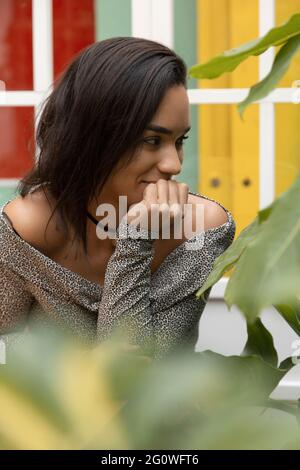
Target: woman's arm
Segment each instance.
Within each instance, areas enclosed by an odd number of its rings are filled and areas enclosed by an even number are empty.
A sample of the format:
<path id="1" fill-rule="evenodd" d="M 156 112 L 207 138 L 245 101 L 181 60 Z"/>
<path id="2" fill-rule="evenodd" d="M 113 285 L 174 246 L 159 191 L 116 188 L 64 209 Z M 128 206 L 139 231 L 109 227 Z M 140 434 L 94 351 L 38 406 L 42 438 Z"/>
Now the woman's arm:
<path id="1" fill-rule="evenodd" d="M 114 328 L 123 322 L 126 329 L 132 332 L 131 341 L 145 346 L 148 340 L 152 345 L 153 331 L 152 313 L 150 306 L 150 292 L 151 264 L 154 254 L 154 239 L 149 238 L 151 235 L 148 230 L 142 229 L 140 233 L 147 237 L 147 239 L 137 239 L 131 238 L 132 234 L 133 226 L 122 221 L 119 226 L 117 233 L 116 248 L 109 260 L 105 275 L 104 285 L 100 307 L 98 312 L 97 331 L 97 339 L 101 341 L 109 338 Z M 128 233 L 128 238 L 122 238 L 124 234 Z"/>
<path id="2" fill-rule="evenodd" d="M 98 315 L 97 332 L 98 341 L 107 339 L 114 328 L 124 323 L 126 331 L 132 332 L 130 338 L 134 343 L 147 348 L 158 358 L 186 342 L 195 344 L 198 336 L 198 325 L 200 317 L 205 305 L 204 301 L 196 298 L 195 294 L 207 278 L 213 266 L 215 259 L 232 243 L 235 232 L 235 224 L 233 220 L 205 233 L 205 239 L 202 247 L 195 250 L 187 249 L 189 243 L 196 240 L 190 240 L 172 252 L 160 268 L 151 276 L 151 264 L 154 253 L 153 241 L 150 232 L 141 231 L 149 239 L 130 239 L 130 224 L 126 224 L 129 229 L 129 239 L 117 239 L 116 249 L 109 261 L 106 273 L 103 293 Z M 202 234 L 198 234 L 197 239 L 201 240 Z"/>
<path id="3" fill-rule="evenodd" d="M 19 275 L 14 272 L 2 262 L 0 262 L 0 335 L 3 334 L 9 333 L 13 330 L 20 327 L 26 319 L 33 299 L 32 295 L 28 291 L 26 287 L 25 282 Z"/>

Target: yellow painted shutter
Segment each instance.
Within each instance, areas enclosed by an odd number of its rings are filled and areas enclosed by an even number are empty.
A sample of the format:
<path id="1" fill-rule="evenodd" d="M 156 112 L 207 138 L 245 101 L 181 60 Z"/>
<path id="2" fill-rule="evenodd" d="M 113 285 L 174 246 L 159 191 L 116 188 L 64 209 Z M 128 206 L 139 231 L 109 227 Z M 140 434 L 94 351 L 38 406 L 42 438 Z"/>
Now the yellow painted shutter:
<path id="1" fill-rule="evenodd" d="M 236 237 L 244 227 L 249 224 L 256 214 L 258 209 L 258 155 L 259 151 L 258 120 L 258 106 L 254 105 L 246 111 L 246 118 L 243 123 L 238 114 L 236 105 L 199 105 L 199 190 L 204 194 L 221 202 L 232 212 L 237 224 Z M 258 34 L 258 4 L 256 0 L 249 2 L 242 0 L 198 0 L 197 10 L 198 22 L 198 62 L 204 62 L 213 56 L 233 47 L 256 38 Z M 212 81 L 206 80 L 199 80 L 199 85 L 203 88 L 235 88 L 248 87 L 258 80 L 258 66 L 257 59 L 251 59 L 243 64 L 233 73 L 224 75 Z"/>

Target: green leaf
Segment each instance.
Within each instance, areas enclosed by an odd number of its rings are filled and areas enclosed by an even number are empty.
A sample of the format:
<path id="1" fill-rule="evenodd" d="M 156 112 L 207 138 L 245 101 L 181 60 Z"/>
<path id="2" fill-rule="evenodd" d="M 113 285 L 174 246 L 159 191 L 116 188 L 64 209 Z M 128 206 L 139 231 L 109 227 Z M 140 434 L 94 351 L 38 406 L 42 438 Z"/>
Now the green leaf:
<path id="1" fill-rule="evenodd" d="M 285 359 L 280 363 L 280 366 L 279 364 L 280 369 L 286 369 L 288 372 L 292 367 L 296 366 L 295 365 L 292 360 L 292 357 L 289 357 Z"/>
<path id="2" fill-rule="evenodd" d="M 45 330 L 40 326 L 36 326 L 35 335 L 32 331 L 26 334 L 20 335 L 20 340 L 18 340 L 12 349 L 8 348 L 8 359 L 6 367 L 0 367 L 0 387 L 5 384 L 13 389 L 17 389 L 22 397 L 30 402 L 46 416 L 50 421 L 54 423 L 62 429 L 67 429 L 69 425 L 69 421 L 62 406 L 57 396 L 56 389 L 56 376 L 60 361 L 67 348 L 67 335 L 57 329 L 50 326 Z M 5 334 L 0 337 L 5 338 Z"/>
<path id="3" fill-rule="evenodd" d="M 277 201 L 275 199 L 275 201 L 265 208 L 259 211 L 258 213 L 258 217 L 259 223 L 261 223 L 267 220 L 269 217 L 276 204 Z"/>
<path id="4" fill-rule="evenodd" d="M 254 354 L 259 356 L 265 361 L 275 367 L 277 366 L 278 362 L 278 358 L 276 350 L 274 346 L 273 338 L 269 331 L 265 327 L 262 322 L 260 318 L 256 318 L 253 323 L 247 323 L 248 339 L 244 349 L 243 354 L 249 355 Z"/>
<path id="5" fill-rule="evenodd" d="M 300 308 L 299 301 L 296 303 L 299 305 L 289 305 L 279 304 L 274 306 L 281 315 L 287 322 L 292 329 L 300 336 Z"/>
<path id="6" fill-rule="evenodd" d="M 261 229 L 261 224 L 267 220 L 277 203 L 276 199 L 272 204 L 260 211 L 252 223 L 243 229 L 239 236 L 226 251 L 215 260 L 213 268 L 202 287 L 197 291 L 196 296 L 198 298 L 203 298 L 203 296 L 207 291 L 210 288 L 223 276 L 223 274 L 236 265 L 241 255 L 250 242 L 255 238 Z"/>
<path id="7" fill-rule="evenodd" d="M 248 243 L 255 237 L 259 224 L 257 217 L 252 223 L 243 230 L 239 236 L 231 245 L 226 251 L 215 260 L 213 268 L 205 282 L 200 289 L 196 292 L 196 297 L 199 298 L 222 277 L 224 273 L 234 266 L 240 257 Z"/>
<path id="8" fill-rule="evenodd" d="M 230 393 L 232 393 L 233 389 L 245 399 L 244 403 L 255 403 L 256 398 L 265 399 L 270 395 L 287 372 L 286 368 L 279 368 L 264 360 L 261 355 L 255 354 L 247 354 L 244 352 L 242 356 L 224 356 L 209 350 L 201 353 L 200 357 L 212 373 L 217 373 L 221 384 L 224 380 L 223 386 L 227 380 L 231 383 L 232 389 Z M 257 396 L 252 402 L 250 397 L 251 393 L 247 394 L 247 390 L 256 389 Z M 220 372 L 224 369 L 226 380 Z"/>
<path id="9" fill-rule="evenodd" d="M 239 414 L 241 406 L 258 405 L 267 401 L 270 394 L 278 384 L 286 372 L 270 365 L 257 356 L 232 356 L 228 357 L 209 351 L 185 354 L 176 354 L 159 363 L 151 364 L 140 379 L 135 381 L 130 390 L 130 396 L 126 405 L 122 411 L 122 421 L 125 425 L 130 435 L 131 448 L 137 449 L 196 448 L 201 441 L 200 436 L 206 437 L 207 426 L 212 419 L 219 423 L 219 429 L 225 430 L 227 425 L 224 419 L 224 411 L 230 417 L 234 412 Z M 237 441 L 239 436 L 235 434 L 231 436 L 231 442 Z M 217 436 L 210 435 L 212 442 L 217 443 Z M 244 426 L 248 428 L 248 423 L 244 421 Z"/>
<path id="10" fill-rule="evenodd" d="M 263 80 L 253 86 L 250 90 L 248 95 L 245 100 L 244 100 L 238 104 L 238 109 L 241 116 L 242 116 L 246 108 L 252 103 L 263 98 L 269 94 L 275 87 L 288 70 L 291 60 L 298 50 L 300 46 L 300 35 L 297 35 L 286 42 L 282 47 L 277 54 L 270 72 Z"/>
<path id="11" fill-rule="evenodd" d="M 11 387 L 20 395 L 17 400 L 8 401 L 12 411 L 1 418 L 0 449 L 38 448 L 37 435 L 48 434 L 47 448 L 57 448 L 63 438 L 65 448 L 86 449 L 169 449 L 223 448 L 280 448 L 290 442 L 296 442 L 298 430 L 293 429 L 294 412 L 280 401 L 275 402 L 267 398 L 287 371 L 273 367 L 257 356 L 234 356 L 228 357 L 209 351 L 197 353 L 182 349 L 162 361 L 147 361 L 128 345 L 124 331 L 115 332 L 110 340 L 96 346 L 85 344 L 77 340 L 71 342 L 62 334 L 52 337 L 47 326 L 44 334 L 38 339 L 29 334 L 12 355 L 0 375 L 0 391 Z M 279 411 L 275 408 L 282 409 L 279 421 L 268 418 L 266 411 Z M 21 416 L 14 407 L 21 404 L 26 413 Z M 58 428 L 61 416 L 67 419 L 67 426 Z M 45 403 L 47 412 L 50 403 L 50 413 L 41 413 Z M 60 415 L 54 420 L 51 414 Z M 57 440 L 53 443 L 53 433 Z M 23 436 L 28 437 L 23 444 Z"/>
<path id="12" fill-rule="evenodd" d="M 197 439 L 194 448 L 201 450 L 277 450 L 285 448 L 291 445 L 295 448 L 297 440 L 299 440 L 299 428 L 295 416 L 287 412 L 275 409 L 279 407 L 249 406 L 237 406 L 226 408 L 216 415 L 213 415 L 203 428 L 201 432 L 197 434 Z"/>
<path id="13" fill-rule="evenodd" d="M 228 283 L 225 293 L 225 300 L 229 308 L 233 303 L 244 313 L 248 321 L 253 321 L 260 313 L 262 309 L 271 305 L 283 304 L 292 305 L 295 298 L 299 299 L 300 291 L 299 279 L 300 275 L 300 177 L 298 177 L 294 185 L 277 199 L 267 220 L 262 224 L 255 238 L 247 246 L 243 252 Z"/>
<path id="14" fill-rule="evenodd" d="M 284 24 L 278 27 L 271 29 L 265 36 L 251 41 L 236 48 L 227 51 L 203 64 L 192 66 L 189 70 L 189 77 L 199 79 L 203 78 L 210 79 L 216 78 L 224 73 L 233 71 L 238 65 L 250 56 L 256 56 L 261 54 L 267 50 L 270 46 L 278 46 L 287 42 L 287 41 L 295 36 L 300 34 L 300 14 L 295 14 Z"/>

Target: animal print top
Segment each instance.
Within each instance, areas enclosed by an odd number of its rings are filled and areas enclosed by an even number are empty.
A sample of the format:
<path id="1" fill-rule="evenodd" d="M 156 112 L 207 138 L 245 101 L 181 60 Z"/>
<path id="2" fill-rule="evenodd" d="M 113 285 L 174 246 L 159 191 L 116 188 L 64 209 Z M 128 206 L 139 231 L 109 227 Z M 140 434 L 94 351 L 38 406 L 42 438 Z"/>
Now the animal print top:
<path id="1" fill-rule="evenodd" d="M 78 335 L 89 344 L 95 344 L 108 338 L 115 327 L 124 323 L 127 332 L 131 331 L 130 340 L 141 346 L 150 345 L 152 358 L 159 359 L 183 345 L 194 349 L 198 336 L 198 323 L 205 306 L 205 300 L 195 298 L 195 293 L 204 283 L 213 267 L 214 260 L 230 246 L 235 236 L 236 225 L 230 212 L 221 204 L 201 194 L 189 192 L 217 203 L 227 212 L 228 221 L 220 226 L 199 232 L 191 238 L 174 249 L 164 260 L 155 272 L 151 274 L 151 264 L 154 254 L 153 240 L 149 231 L 141 230 L 141 238 L 134 238 L 131 231 L 132 225 L 122 221 L 118 226 L 115 250 L 109 260 L 106 271 L 104 285 L 101 286 L 62 266 L 40 252 L 20 237 L 14 230 L 9 218 L 3 211 L 10 200 L 0 207 L 0 339 L 4 339 L 7 345 L 12 344 L 18 334 L 23 333 L 37 322 L 52 323 Z M 210 293 L 209 289 L 206 298 L 206 302 Z"/>

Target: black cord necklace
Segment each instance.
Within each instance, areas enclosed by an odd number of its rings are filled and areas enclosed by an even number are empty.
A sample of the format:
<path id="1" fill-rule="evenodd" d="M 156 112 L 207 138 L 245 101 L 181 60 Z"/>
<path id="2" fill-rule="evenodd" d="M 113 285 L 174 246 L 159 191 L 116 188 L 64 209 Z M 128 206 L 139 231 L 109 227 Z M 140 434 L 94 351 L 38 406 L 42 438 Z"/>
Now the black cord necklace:
<path id="1" fill-rule="evenodd" d="M 116 232 L 115 230 L 108 227 L 108 224 L 104 225 L 94 217 L 93 216 L 93 215 L 88 212 L 90 211 L 86 211 L 88 217 L 95 225 L 99 225 L 103 228 L 105 232 L 109 232 L 115 234 Z"/>
<path id="2" fill-rule="evenodd" d="M 89 211 L 87 211 L 87 215 L 92 222 L 96 225 L 101 224 L 105 231 L 108 231 L 108 225 L 104 226 L 102 225 L 100 221 L 99 221 L 95 218 L 94 218 L 92 214 L 89 213 Z"/>

